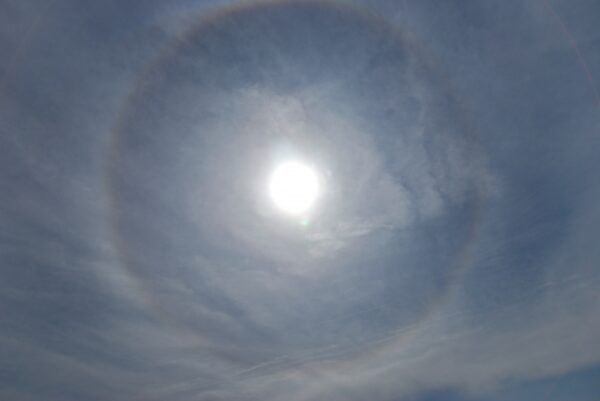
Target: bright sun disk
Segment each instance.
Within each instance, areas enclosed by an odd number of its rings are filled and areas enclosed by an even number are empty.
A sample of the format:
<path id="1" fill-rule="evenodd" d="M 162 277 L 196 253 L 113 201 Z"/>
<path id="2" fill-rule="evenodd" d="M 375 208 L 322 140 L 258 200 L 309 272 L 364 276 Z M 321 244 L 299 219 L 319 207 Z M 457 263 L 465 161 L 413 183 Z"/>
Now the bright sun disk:
<path id="1" fill-rule="evenodd" d="M 281 210 L 290 214 L 300 214 L 307 211 L 314 203 L 319 194 L 319 181 L 317 175 L 313 169 L 306 164 L 296 161 L 288 161 L 277 166 L 270 177 L 269 186 L 269 190 L 271 198 L 275 205 Z"/>

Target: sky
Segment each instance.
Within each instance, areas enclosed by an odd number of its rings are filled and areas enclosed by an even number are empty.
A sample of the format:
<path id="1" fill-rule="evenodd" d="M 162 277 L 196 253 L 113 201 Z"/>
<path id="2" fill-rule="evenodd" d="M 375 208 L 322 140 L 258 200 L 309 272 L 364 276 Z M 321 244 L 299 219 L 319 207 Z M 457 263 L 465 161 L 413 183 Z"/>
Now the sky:
<path id="1" fill-rule="evenodd" d="M 336 401 L 357 400 L 388 401 L 597 401 L 600 397 L 600 180 L 596 177 L 600 167 L 600 4 L 592 0 L 533 0 L 525 2 L 348 0 L 329 1 L 199 0 L 146 1 L 2 0 L 0 6 L 0 398 L 4 400 Z M 304 160 L 318 173 L 321 190 L 314 207 L 300 217 L 283 214 L 268 196 L 268 177 L 276 167 L 289 160 Z"/>

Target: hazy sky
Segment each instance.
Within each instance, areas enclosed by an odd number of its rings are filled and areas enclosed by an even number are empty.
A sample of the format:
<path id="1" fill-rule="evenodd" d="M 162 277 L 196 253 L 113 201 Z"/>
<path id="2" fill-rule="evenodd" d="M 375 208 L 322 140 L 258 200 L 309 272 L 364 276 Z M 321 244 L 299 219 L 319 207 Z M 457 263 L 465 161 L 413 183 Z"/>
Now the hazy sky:
<path id="1" fill-rule="evenodd" d="M 340 401 L 596 401 L 600 395 L 600 89 L 600 3 L 592 0 L 470 1 L 234 1 L 0 0 L 0 396 L 1 400 Z M 300 219 L 281 214 L 268 197 L 268 176 L 279 163 L 301 158 L 318 171 L 322 189 L 314 208 Z"/>

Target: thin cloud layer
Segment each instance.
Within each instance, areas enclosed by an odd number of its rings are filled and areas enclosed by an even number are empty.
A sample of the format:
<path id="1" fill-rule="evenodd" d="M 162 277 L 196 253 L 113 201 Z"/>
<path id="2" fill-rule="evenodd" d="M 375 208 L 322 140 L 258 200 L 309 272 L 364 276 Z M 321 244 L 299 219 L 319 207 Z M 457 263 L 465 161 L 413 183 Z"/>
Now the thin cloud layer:
<path id="1" fill-rule="evenodd" d="M 600 356 L 600 277 L 597 272 L 598 185 L 595 180 L 598 120 L 594 50 L 600 34 L 589 16 L 600 11 L 581 1 L 576 8 L 545 1 L 524 5 L 465 3 L 330 2 L 300 1 L 192 4 L 188 2 L 130 4 L 58 1 L 39 7 L 9 1 L 2 5 L 0 107 L 0 218 L 5 228 L 0 244 L 0 396 L 13 400 L 415 400 L 488 400 L 536 398 L 539 386 L 574 387 L 571 393 L 544 394 L 548 400 L 592 400 L 600 390 L 593 384 Z M 307 159 L 319 172 L 324 190 L 315 208 L 301 221 L 281 216 L 268 197 L 267 178 L 276 164 L 289 158 Z"/>

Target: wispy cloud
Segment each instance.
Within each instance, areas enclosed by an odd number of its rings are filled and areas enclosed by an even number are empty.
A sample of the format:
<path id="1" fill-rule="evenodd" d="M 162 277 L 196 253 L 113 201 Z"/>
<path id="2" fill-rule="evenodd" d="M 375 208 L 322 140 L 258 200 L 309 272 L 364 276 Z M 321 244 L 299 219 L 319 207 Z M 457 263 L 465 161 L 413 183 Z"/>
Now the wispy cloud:
<path id="1" fill-rule="evenodd" d="M 597 111 L 586 83 L 542 8 L 535 5 L 370 2 L 368 8 L 334 2 L 266 2 L 222 9 L 224 3 L 135 4 L 57 1 L 45 8 L 8 1 L 2 7 L 0 71 L 0 201 L 0 396 L 13 400 L 365 400 L 418 399 L 432 391 L 448 391 L 462 399 L 485 397 L 505 387 L 542 378 L 553 378 L 600 363 L 600 312 L 597 238 L 599 222 L 597 171 Z M 276 163 L 291 156 L 309 160 L 321 174 L 324 191 L 315 210 L 303 222 L 284 218 L 272 207 L 265 191 L 266 176 Z M 583 22 L 574 37 L 587 40 L 581 54 L 593 53 L 599 33 L 585 22 L 584 11 L 600 12 L 587 4 L 568 17 Z"/>

